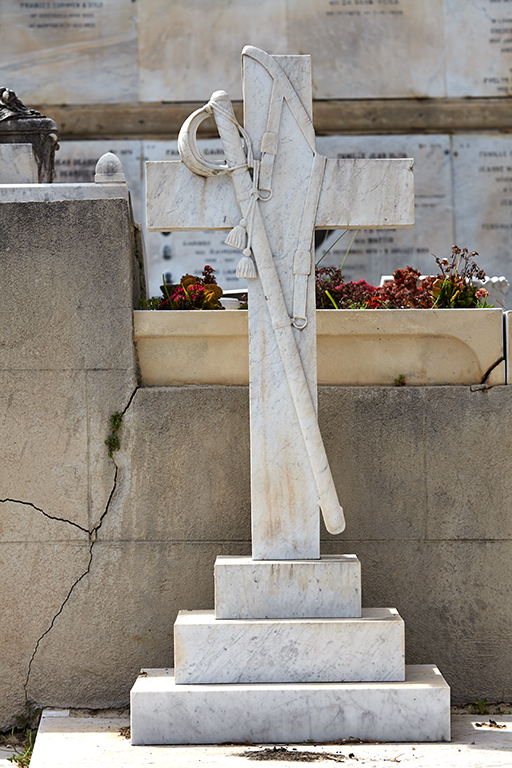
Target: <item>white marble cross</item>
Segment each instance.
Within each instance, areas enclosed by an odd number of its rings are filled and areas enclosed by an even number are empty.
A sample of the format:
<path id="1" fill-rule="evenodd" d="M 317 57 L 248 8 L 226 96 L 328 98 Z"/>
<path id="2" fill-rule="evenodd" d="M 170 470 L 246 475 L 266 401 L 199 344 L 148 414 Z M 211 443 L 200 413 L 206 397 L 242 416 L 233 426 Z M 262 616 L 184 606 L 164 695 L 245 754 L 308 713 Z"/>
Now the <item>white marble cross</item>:
<path id="1" fill-rule="evenodd" d="M 315 229 L 403 228 L 414 225 L 413 160 L 329 160 L 316 153 L 312 116 L 311 65 L 310 56 L 271 56 L 249 45 L 243 51 L 244 129 L 237 125 L 227 93 L 216 92 L 205 109 L 196 111 L 185 123 L 178 139 L 182 162 L 147 162 L 147 227 L 153 231 L 232 229 L 231 238 L 244 251 L 238 270 L 248 278 L 250 354 L 251 488 L 252 512 L 252 555 L 255 560 L 317 559 L 320 554 L 319 505 L 328 529 L 340 533 L 344 523 L 316 419 L 316 338 L 313 237 Z M 205 160 L 199 152 L 194 135 L 199 124 L 212 113 L 216 120 L 227 161 L 221 167 Z"/>

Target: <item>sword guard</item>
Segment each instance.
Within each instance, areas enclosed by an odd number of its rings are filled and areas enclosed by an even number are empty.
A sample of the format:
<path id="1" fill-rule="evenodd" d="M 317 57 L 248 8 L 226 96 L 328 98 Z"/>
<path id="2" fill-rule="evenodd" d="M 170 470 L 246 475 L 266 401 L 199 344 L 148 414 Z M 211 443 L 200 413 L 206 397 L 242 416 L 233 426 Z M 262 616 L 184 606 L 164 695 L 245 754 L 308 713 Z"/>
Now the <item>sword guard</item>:
<path id="1" fill-rule="evenodd" d="M 213 110 L 209 103 L 203 107 L 193 112 L 183 124 L 180 130 L 178 138 L 178 149 L 182 162 L 194 173 L 200 176 L 206 177 L 213 176 L 230 172 L 230 167 L 226 164 L 220 164 L 207 161 L 200 151 L 197 142 L 197 131 L 202 122 L 212 116 Z"/>

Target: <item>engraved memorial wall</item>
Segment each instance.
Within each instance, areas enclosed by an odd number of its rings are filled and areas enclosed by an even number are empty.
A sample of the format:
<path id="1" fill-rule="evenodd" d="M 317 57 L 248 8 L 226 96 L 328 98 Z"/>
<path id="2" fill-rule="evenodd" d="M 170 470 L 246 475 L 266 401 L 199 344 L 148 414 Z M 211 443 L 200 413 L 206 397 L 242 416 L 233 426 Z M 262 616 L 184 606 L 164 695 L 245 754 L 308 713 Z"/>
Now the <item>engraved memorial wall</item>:
<path id="1" fill-rule="evenodd" d="M 445 18 L 444 38 L 447 52 L 446 75 L 447 95 L 451 97 L 473 97 L 482 96 L 489 97 L 506 96 L 512 94 L 512 2 L 508 0 L 444 0 Z"/>
<path id="2" fill-rule="evenodd" d="M 144 225 L 144 160 L 169 160 L 176 154 L 176 134 L 164 127 L 153 136 L 144 112 L 158 105 L 206 101 L 220 82 L 234 100 L 241 99 L 238 54 L 246 43 L 277 53 L 311 53 L 313 72 L 313 95 L 327 136 L 319 136 L 319 148 L 328 157 L 411 157 L 415 158 L 416 227 L 403 232 L 360 232 L 343 269 L 347 278 L 378 282 L 381 276 L 409 263 L 426 272 L 433 270 L 432 253 L 446 256 L 453 242 L 479 252 L 479 261 L 489 274 L 503 274 L 512 282 L 510 204 L 512 144 L 506 114 L 496 132 L 468 128 L 465 121 L 476 103 L 484 115 L 505 102 L 512 90 L 512 0 L 265 0 L 256 6 L 247 0 L 198 0 L 192 4 L 181 0 L 2 0 L 0 7 L 0 84 L 14 89 L 29 106 L 44 106 L 44 113 L 52 118 L 52 105 L 70 105 L 65 120 L 74 121 L 73 105 L 82 110 L 78 118 L 84 140 L 66 141 L 69 124 L 61 124 L 61 148 L 56 157 L 56 182 L 92 180 L 95 162 L 108 149 L 120 155 L 130 186 L 136 218 Z M 186 271 L 200 271 L 206 262 L 214 266 L 225 289 L 242 287 L 234 274 L 236 255 L 225 245 L 223 232 L 145 233 L 149 292 L 158 295 L 162 274 L 175 281 Z M 117 128 L 100 141 L 94 141 L 94 127 L 88 133 L 86 105 L 95 110 L 91 126 L 102 126 L 101 104 L 118 110 Z M 427 119 L 428 108 L 442 111 L 455 103 L 455 117 L 445 132 Z M 401 113 L 414 103 L 418 107 L 408 135 L 396 127 Z M 346 113 L 357 114 L 357 103 L 365 110 L 367 130 L 362 132 L 343 119 Z M 340 264 L 348 243 L 348 235 L 335 245 L 323 264 Z M 139 110 L 127 133 L 122 107 Z M 330 233 L 317 251 L 317 259 L 339 235 Z M 207 139 L 203 151 L 220 152 L 218 140 Z"/>
<path id="3" fill-rule="evenodd" d="M 441 258 L 449 254 L 453 242 L 479 252 L 479 263 L 489 275 L 504 275 L 512 282 L 511 252 L 512 248 L 512 136 L 485 134 L 449 137 L 444 135 L 384 136 L 344 136 L 318 137 L 318 150 L 328 157 L 347 158 L 412 157 L 415 161 L 415 227 L 407 230 L 360 230 L 342 269 L 346 280 L 366 279 L 370 284 L 378 284 L 382 276 L 409 264 L 428 274 L 437 269 L 432 254 Z M 224 243 L 226 232 L 149 232 L 145 229 L 144 190 L 144 161 L 149 160 L 178 159 L 177 142 L 175 141 L 63 141 L 56 155 L 55 182 L 93 182 L 96 161 L 107 151 L 113 151 L 122 161 L 131 193 L 135 219 L 143 225 L 145 244 L 148 288 L 150 295 L 159 295 L 163 274 L 167 281 L 177 281 L 187 272 L 199 274 L 206 263 L 213 266 L 225 290 L 245 287 L 245 281 L 235 278 L 238 252 Z M 352 236 L 349 232 L 335 244 L 341 232 L 317 233 L 316 260 L 331 248 L 321 262 L 322 266 L 340 266 Z M 218 140 L 199 140 L 204 155 L 217 159 L 221 151 Z"/>
<path id="4" fill-rule="evenodd" d="M 138 101 L 136 3 L 123 0 L 41 0 L 37 1 L 3 0 L 0 6 L 0 81 L 20 94 L 25 103 L 70 104 Z"/>
<path id="5" fill-rule="evenodd" d="M 256 6 L 246 0 L 197 0 L 193 3 L 177 0 L 4 0 L 0 5 L 0 80 L 35 104 L 85 104 L 207 100 L 217 85 L 215 72 L 235 100 L 241 98 L 239 65 L 233 57 L 246 44 L 262 43 L 279 53 L 308 52 L 312 55 L 314 99 L 343 99 L 495 97 L 508 95 L 512 87 L 512 2 L 506 0 L 262 0 Z"/>

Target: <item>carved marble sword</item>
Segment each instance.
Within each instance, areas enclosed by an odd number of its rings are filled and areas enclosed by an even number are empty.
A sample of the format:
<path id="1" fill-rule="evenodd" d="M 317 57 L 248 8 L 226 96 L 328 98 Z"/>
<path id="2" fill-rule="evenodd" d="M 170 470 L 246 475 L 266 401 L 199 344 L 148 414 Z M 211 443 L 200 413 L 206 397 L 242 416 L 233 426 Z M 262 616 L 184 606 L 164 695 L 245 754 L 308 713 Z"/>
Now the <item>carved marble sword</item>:
<path id="1" fill-rule="evenodd" d="M 181 159 L 190 170 L 202 176 L 230 172 L 243 218 L 248 218 L 252 212 L 252 245 L 257 268 L 267 303 L 269 314 L 311 466 L 319 498 L 319 502 L 327 530 L 334 534 L 342 532 L 345 527 L 345 519 L 338 498 L 318 424 L 316 411 L 312 400 L 292 328 L 292 320 L 288 313 L 258 202 L 254 203 L 252 193 L 254 189 L 232 104 L 226 91 L 217 91 L 212 95 L 209 105 L 214 114 L 227 163 L 222 166 L 205 161 L 198 149 L 195 136 L 198 126 L 209 114 L 204 108 L 193 113 L 182 126 L 178 142 Z"/>

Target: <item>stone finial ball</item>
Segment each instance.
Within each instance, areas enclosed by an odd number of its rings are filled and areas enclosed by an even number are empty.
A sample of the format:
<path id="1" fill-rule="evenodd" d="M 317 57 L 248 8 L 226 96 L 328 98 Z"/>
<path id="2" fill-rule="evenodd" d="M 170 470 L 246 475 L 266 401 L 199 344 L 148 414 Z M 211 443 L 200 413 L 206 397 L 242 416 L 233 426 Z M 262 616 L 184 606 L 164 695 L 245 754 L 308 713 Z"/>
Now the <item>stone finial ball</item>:
<path id="1" fill-rule="evenodd" d="M 98 161 L 95 168 L 95 183 L 125 183 L 126 180 L 122 164 L 117 156 L 111 152 L 108 152 L 101 157 Z"/>

